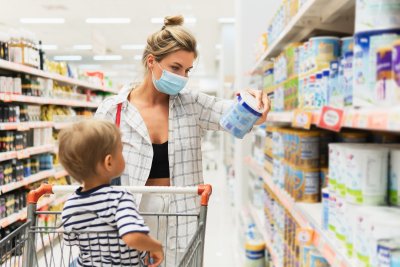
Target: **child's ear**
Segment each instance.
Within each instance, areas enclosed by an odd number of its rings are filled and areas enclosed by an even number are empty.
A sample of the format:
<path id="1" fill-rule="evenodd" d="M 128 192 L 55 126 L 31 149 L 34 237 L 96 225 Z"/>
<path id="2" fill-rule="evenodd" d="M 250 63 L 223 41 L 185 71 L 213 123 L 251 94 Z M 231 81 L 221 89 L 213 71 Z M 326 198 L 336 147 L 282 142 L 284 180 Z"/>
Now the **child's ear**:
<path id="1" fill-rule="evenodd" d="M 112 155 L 110 154 L 106 156 L 104 160 L 104 165 L 107 170 L 110 170 L 112 167 Z"/>

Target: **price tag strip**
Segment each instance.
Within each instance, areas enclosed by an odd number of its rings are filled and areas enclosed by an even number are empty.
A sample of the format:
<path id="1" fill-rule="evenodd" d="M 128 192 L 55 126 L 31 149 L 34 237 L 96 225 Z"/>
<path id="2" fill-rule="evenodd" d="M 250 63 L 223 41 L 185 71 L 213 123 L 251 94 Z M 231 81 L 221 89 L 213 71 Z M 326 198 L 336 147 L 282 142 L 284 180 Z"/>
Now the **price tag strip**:
<path id="1" fill-rule="evenodd" d="M 325 106 L 322 109 L 319 121 L 317 126 L 321 128 L 333 131 L 338 132 L 341 130 L 343 123 L 344 111 L 341 109 Z"/>
<path id="2" fill-rule="evenodd" d="M 294 111 L 292 119 L 292 127 L 299 128 L 307 129 L 307 130 L 311 128 L 313 114 L 312 112 L 299 109 L 298 109 Z"/>

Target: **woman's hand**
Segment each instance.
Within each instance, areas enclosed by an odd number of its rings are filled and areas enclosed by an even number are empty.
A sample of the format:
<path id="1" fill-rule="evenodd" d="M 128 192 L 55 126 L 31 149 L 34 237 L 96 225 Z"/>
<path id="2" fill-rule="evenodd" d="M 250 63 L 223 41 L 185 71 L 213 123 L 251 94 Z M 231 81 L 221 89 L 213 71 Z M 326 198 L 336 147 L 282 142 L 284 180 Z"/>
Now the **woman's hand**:
<path id="1" fill-rule="evenodd" d="M 263 109 L 262 116 L 257 121 L 255 124 L 255 125 L 259 125 L 265 123 L 267 118 L 268 112 L 270 111 L 271 105 L 270 100 L 267 95 L 262 91 L 264 90 L 246 89 L 246 92 L 255 97 L 258 103 L 258 107 L 259 109 Z M 236 96 L 237 96 L 241 93 L 237 91 Z"/>

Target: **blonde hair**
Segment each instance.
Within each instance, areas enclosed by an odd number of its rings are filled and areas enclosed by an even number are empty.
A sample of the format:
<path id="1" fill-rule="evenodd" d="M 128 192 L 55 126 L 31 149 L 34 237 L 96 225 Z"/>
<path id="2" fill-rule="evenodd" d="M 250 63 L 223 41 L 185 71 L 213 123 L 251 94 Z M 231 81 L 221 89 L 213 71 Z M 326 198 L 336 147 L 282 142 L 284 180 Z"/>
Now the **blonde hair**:
<path id="1" fill-rule="evenodd" d="M 119 129 L 112 123 L 107 121 L 93 120 L 88 120 L 74 124 L 59 133 L 59 158 L 60 162 L 68 173 L 75 179 L 81 182 L 89 177 L 93 177 L 97 174 L 96 170 L 99 163 L 103 162 L 106 156 L 114 153 L 116 150 L 121 137 Z"/>
<path id="2" fill-rule="evenodd" d="M 182 26 L 184 19 L 180 14 L 176 16 L 168 16 L 164 18 L 164 25 L 161 30 L 156 32 L 149 36 L 147 40 L 147 44 L 142 57 L 142 62 L 147 72 L 148 69 L 147 59 L 150 54 L 154 56 L 156 61 L 159 62 L 167 56 L 172 53 L 177 51 L 182 50 L 194 53 L 196 59 L 197 58 L 196 39 L 187 29 Z"/>

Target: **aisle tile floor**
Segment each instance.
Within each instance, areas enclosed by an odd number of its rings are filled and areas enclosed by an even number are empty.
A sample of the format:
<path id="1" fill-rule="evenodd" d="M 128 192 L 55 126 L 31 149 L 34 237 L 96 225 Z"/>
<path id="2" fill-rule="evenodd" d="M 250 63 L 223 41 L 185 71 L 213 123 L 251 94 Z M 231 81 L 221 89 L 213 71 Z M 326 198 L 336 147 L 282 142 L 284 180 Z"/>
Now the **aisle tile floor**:
<path id="1" fill-rule="evenodd" d="M 228 190 L 226 184 L 226 177 L 224 177 L 225 173 L 223 170 L 223 166 L 221 163 L 218 170 L 206 171 L 204 173 L 205 182 L 213 185 L 213 193 L 209 205 L 208 213 L 205 245 L 204 262 L 204 267 L 240 267 L 236 265 L 234 255 L 237 254 L 234 249 L 236 233 L 234 233 L 234 227 L 232 222 L 233 214 L 233 209 L 230 205 Z"/>

